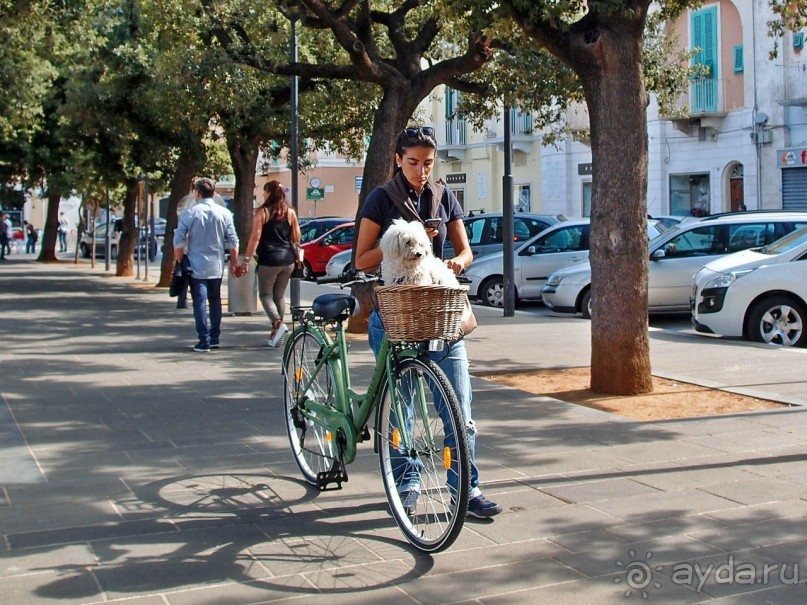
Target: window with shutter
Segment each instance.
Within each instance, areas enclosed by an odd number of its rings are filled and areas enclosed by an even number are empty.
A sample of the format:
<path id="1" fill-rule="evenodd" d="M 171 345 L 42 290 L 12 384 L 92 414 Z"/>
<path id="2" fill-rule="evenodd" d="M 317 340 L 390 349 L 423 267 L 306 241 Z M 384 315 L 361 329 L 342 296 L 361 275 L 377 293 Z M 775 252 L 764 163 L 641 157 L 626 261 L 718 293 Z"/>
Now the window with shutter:
<path id="1" fill-rule="evenodd" d="M 738 45 L 734 47 L 734 73 L 743 73 L 744 69 L 743 58 L 743 45 Z"/>
<path id="2" fill-rule="evenodd" d="M 702 65 L 707 68 L 706 72 L 692 81 L 691 104 L 693 113 L 702 112 L 717 112 L 718 102 L 717 96 L 719 71 L 717 25 L 717 7 L 713 6 L 702 10 L 691 12 L 691 49 L 697 49 L 697 53 L 692 57 L 692 65 Z"/>

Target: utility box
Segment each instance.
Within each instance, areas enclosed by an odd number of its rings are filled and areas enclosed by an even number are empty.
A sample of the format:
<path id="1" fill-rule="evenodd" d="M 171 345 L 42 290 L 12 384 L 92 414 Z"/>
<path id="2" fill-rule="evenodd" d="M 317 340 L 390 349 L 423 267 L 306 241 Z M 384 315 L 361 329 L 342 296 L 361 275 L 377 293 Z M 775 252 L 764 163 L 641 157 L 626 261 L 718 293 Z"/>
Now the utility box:
<path id="1" fill-rule="evenodd" d="M 228 311 L 236 315 L 250 315 L 256 313 L 258 307 L 257 303 L 258 295 L 257 275 L 256 273 L 257 265 L 254 261 L 250 260 L 247 273 L 238 278 L 234 278 L 230 273 L 228 276 Z"/>

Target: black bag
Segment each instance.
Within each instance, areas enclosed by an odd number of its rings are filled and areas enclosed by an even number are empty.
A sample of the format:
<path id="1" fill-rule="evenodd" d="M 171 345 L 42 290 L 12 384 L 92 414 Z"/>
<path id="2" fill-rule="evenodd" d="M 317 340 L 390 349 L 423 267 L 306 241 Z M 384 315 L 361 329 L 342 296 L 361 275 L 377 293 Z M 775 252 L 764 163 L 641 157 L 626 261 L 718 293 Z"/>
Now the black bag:
<path id="1" fill-rule="evenodd" d="M 291 279 L 305 279 L 305 274 L 303 258 L 303 250 L 296 244 L 292 242 L 292 250 L 294 254 L 295 259 L 294 268 L 291 275 Z"/>
<path id="2" fill-rule="evenodd" d="M 185 256 L 182 262 L 176 262 L 172 278 L 169 287 L 169 297 L 176 297 L 188 288 L 190 281 L 190 268 Z"/>

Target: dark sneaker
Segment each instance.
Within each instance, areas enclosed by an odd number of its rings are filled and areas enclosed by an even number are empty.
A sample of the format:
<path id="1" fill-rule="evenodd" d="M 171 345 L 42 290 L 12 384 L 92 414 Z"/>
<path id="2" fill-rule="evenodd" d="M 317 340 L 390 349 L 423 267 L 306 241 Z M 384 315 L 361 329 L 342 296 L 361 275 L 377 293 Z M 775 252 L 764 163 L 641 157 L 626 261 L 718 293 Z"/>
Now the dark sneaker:
<path id="1" fill-rule="evenodd" d="M 483 519 L 492 517 L 501 513 L 502 509 L 501 506 L 489 500 L 480 494 L 480 495 L 470 499 L 469 498 L 467 514 L 472 517 Z"/>
<path id="2" fill-rule="evenodd" d="M 199 341 L 192 349 L 196 352 L 201 352 L 205 353 L 210 352 L 211 347 L 208 343 L 203 341 Z"/>
<path id="3" fill-rule="evenodd" d="M 406 512 L 410 516 L 414 514 L 417 507 L 418 500 L 420 495 L 418 491 L 405 491 L 400 494 L 402 505 Z"/>
<path id="4" fill-rule="evenodd" d="M 220 344 L 218 339 L 213 339 L 211 338 L 209 347 L 211 348 L 209 349 L 218 349 L 220 348 Z"/>

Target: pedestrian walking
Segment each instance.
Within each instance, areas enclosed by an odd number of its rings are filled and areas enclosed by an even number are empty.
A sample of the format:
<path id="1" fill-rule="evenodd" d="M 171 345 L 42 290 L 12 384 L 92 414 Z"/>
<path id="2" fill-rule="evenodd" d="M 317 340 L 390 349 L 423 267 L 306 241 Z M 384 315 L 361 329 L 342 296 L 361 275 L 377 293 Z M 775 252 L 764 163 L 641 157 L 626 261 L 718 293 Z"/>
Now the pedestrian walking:
<path id="1" fill-rule="evenodd" d="M 61 252 L 67 251 L 67 236 L 69 229 L 69 223 L 66 217 L 64 212 L 61 212 L 59 218 L 58 230 L 59 250 Z"/>
<path id="2" fill-rule="evenodd" d="M 4 261 L 8 259 L 6 258 L 7 250 L 10 255 L 10 246 L 13 236 L 13 231 L 10 218 L 6 213 L 0 213 L 0 260 Z"/>
<path id="3" fill-rule="evenodd" d="M 276 347 L 288 329 L 283 322 L 285 311 L 285 293 L 294 268 L 297 255 L 296 251 L 301 239 L 301 232 L 295 211 L 288 206 L 284 189 L 280 182 L 274 180 L 266 183 L 263 189 L 264 202 L 255 212 L 251 234 L 246 249 L 247 263 L 257 251 L 258 259 L 257 275 L 260 301 L 271 323 L 272 328 L 268 342 L 268 347 Z"/>
<path id="4" fill-rule="evenodd" d="M 220 330 L 222 314 L 221 297 L 221 287 L 225 266 L 225 251 L 229 251 L 231 275 L 236 278 L 245 273 L 248 266 L 238 264 L 238 239 L 230 211 L 214 202 L 215 185 L 210 178 L 200 178 L 194 184 L 194 193 L 197 203 L 183 212 L 174 235 L 173 244 L 177 261 L 181 263 L 186 256 L 190 267 L 193 309 L 198 341 L 194 348 L 195 352 L 206 352 L 220 347 Z"/>
<path id="5" fill-rule="evenodd" d="M 31 223 L 24 221 L 24 225 L 26 237 L 26 253 L 36 253 L 36 243 L 38 240 L 38 235 L 37 231 Z"/>

